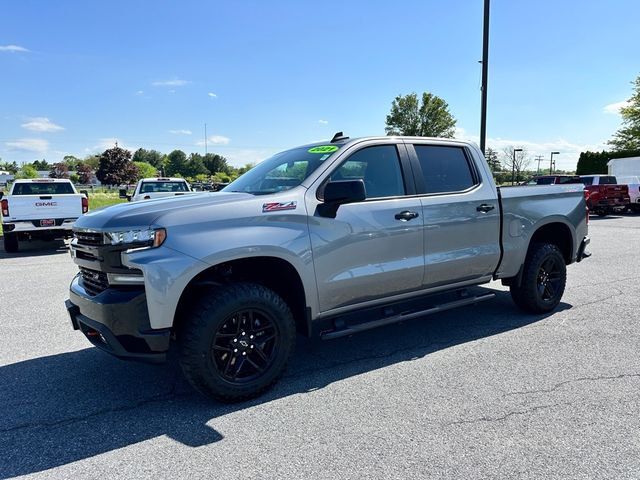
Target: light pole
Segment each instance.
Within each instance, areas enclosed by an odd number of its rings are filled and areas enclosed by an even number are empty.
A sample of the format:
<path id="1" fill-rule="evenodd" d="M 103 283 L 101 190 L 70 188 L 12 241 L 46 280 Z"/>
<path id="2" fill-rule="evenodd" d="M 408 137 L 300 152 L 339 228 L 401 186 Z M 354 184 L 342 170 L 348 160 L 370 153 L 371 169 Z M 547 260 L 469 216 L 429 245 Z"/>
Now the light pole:
<path id="1" fill-rule="evenodd" d="M 560 152 L 556 152 L 551 152 L 550 165 L 550 169 L 549 174 L 552 175 L 553 173 L 553 166 L 554 168 L 553 157 L 555 155 L 560 154 Z"/>
<path id="2" fill-rule="evenodd" d="M 482 66 L 481 101 L 481 114 L 480 137 L 480 147 L 483 154 L 485 154 L 486 134 L 487 95 L 488 73 L 489 38 L 490 0 L 484 0 L 483 34 L 483 49 Z"/>
<path id="3" fill-rule="evenodd" d="M 514 149 L 513 151 L 512 170 L 512 185 L 516 184 L 515 183 L 515 172 L 516 156 L 516 152 L 521 152 L 524 150 L 520 148 L 521 149 Z"/>

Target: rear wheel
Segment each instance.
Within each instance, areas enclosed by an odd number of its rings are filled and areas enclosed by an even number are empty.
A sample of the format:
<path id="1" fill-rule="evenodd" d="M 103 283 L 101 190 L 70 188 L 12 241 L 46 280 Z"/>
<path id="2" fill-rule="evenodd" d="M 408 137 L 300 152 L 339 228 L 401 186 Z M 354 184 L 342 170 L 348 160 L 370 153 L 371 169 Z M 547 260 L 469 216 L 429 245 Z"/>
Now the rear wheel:
<path id="1" fill-rule="evenodd" d="M 566 283 L 566 266 L 563 256 L 556 245 L 544 243 L 532 244 L 525 260 L 522 278 L 520 285 L 511 285 L 511 294 L 515 304 L 523 310 L 533 313 L 546 313 L 554 309 L 559 303 L 563 295 Z"/>
<path id="2" fill-rule="evenodd" d="M 598 209 L 594 211 L 599 217 L 603 217 L 607 216 L 609 212 L 608 211 L 607 209 Z"/>
<path id="3" fill-rule="evenodd" d="M 214 291 L 193 309 L 190 319 L 183 328 L 181 336 L 181 366 L 187 380 L 200 392 L 215 399 L 228 402 L 244 400 L 258 395 L 270 387 L 283 374 L 288 359 L 294 348 L 296 332 L 295 323 L 289 307 L 276 293 L 260 285 L 248 283 L 226 285 Z"/>
<path id="4" fill-rule="evenodd" d="M 8 253 L 13 253 L 18 252 L 19 247 L 17 235 L 14 233 L 5 232 L 3 236 L 4 250 Z"/>

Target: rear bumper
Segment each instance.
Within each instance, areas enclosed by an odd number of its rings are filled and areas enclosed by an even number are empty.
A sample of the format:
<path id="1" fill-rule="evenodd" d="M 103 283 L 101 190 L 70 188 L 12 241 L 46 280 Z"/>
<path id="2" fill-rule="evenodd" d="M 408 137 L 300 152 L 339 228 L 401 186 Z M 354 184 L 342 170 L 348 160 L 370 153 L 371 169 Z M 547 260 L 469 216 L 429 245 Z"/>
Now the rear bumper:
<path id="1" fill-rule="evenodd" d="M 80 281 L 80 276 L 76 276 L 70 285 L 69 298 L 65 304 L 71 320 L 72 327 L 76 330 L 80 330 L 93 345 L 119 358 L 155 363 L 164 362 L 170 341 L 170 329 L 152 330 L 149 324 L 146 296 L 143 288 L 126 288 L 122 289 L 110 288 L 94 296 L 88 294 Z"/>
<path id="2" fill-rule="evenodd" d="M 40 226 L 40 220 L 27 220 L 3 221 L 3 227 L 4 231 L 28 234 L 32 236 L 45 235 L 50 235 L 52 234 L 62 236 L 71 236 L 72 232 L 72 226 L 77 219 L 73 218 L 67 219 L 54 219 L 55 224 L 50 226 Z"/>
<path id="3" fill-rule="evenodd" d="M 579 262 L 585 258 L 591 257 L 591 253 L 586 252 L 586 248 L 589 244 L 591 239 L 587 236 L 585 236 L 582 241 L 578 250 L 576 261 Z"/>

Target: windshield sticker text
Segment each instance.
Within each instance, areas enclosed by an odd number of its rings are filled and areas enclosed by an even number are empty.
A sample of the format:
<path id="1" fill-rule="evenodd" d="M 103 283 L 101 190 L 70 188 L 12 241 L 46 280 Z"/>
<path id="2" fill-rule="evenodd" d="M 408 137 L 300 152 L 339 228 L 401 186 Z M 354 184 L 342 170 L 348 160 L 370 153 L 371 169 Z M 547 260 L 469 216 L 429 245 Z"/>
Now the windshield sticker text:
<path id="1" fill-rule="evenodd" d="M 338 147 L 334 145 L 327 145 L 323 146 L 319 146 L 308 149 L 308 153 L 322 154 L 331 153 L 332 153 L 338 150 Z"/>

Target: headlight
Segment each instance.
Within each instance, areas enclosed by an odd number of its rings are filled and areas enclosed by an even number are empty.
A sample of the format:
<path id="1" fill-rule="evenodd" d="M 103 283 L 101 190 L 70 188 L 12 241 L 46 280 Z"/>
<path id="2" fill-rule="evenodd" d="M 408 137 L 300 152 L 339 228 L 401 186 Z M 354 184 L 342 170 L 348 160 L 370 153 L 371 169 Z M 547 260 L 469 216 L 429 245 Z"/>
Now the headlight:
<path id="1" fill-rule="evenodd" d="M 112 245 L 125 245 L 159 247 L 166 240 L 166 230 L 163 228 L 151 229 L 106 232 L 105 234 L 107 241 Z"/>

